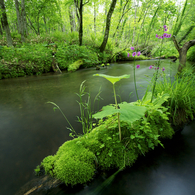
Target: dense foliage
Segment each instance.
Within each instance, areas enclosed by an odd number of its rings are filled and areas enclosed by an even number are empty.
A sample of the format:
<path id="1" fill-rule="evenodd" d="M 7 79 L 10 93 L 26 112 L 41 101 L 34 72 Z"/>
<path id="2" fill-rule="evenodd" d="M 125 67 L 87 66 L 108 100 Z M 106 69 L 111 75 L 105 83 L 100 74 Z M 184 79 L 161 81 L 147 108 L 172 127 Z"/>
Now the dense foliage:
<path id="1" fill-rule="evenodd" d="M 10 42 L 8 43 L 7 32 L 2 19 L 0 26 L 0 56 L 1 60 L 0 65 L 1 78 L 5 78 L 44 73 L 44 72 L 53 71 L 52 66 L 52 52 L 56 52 L 55 59 L 58 65 L 61 70 L 75 70 L 81 67 L 90 67 L 99 64 L 120 60 L 127 60 L 126 55 L 130 47 L 133 46 L 143 54 L 138 59 L 144 59 L 144 56 L 157 57 L 160 55 L 166 57 L 174 56 L 178 57 L 179 55 L 171 39 L 164 43 L 162 52 L 160 52 L 160 46 L 155 36 L 159 32 L 159 28 L 166 24 L 168 26 L 167 33 L 175 35 L 181 47 L 187 41 L 194 39 L 195 29 L 195 21 L 193 15 L 195 7 L 193 0 L 173 1 L 150 0 L 132 1 L 128 0 L 124 1 L 117 1 L 111 20 L 110 28 L 105 50 L 100 53 L 100 46 L 103 40 L 106 26 L 106 19 L 110 6 L 113 1 L 107 1 L 101 0 L 95 1 L 91 1 L 84 3 L 82 14 L 77 12 L 79 7 L 75 7 L 74 0 L 54 0 L 50 1 L 40 0 L 33 0 L 24 2 L 24 0 L 17 0 L 13 1 L 4 1 L 9 28 L 11 33 Z M 191 47 L 188 53 L 188 59 L 193 61 L 195 49 Z M 70 68 L 68 67 L 77 60 L 82 60 L 82 65 L 77 65 Z M 80 25 L 81 15 L 83 24 L 82 29 Z M 82 37 L 82 46 L 79 46 L 81 37 Z M 14 48 L 5 46 L 12 44 Z M 53 43 L 56 47 L 52 48 Z M 2 6 L 1 11 L 4 11 Z"/>

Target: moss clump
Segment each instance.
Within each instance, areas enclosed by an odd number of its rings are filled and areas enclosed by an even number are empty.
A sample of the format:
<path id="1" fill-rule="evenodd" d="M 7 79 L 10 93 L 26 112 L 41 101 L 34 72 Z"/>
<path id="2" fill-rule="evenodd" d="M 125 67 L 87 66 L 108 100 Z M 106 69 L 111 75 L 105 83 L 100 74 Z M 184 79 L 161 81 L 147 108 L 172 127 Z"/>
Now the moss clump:
<path id="1" fill-rule="evenodd" d="M 79 67 L 83 64 L 83 60 L 78 60 L 76 61 L 72 64 L 68 66 L 68 71 L 77 71 L 75 70 L 79 69 Z"/>
<path id="2" fill-rule="evenodd" d="M 91 179 L 94 176 L 95 172 L 95 155 L 90 151 L 79 144 L 79 138 L 78 138 L 71 141 L 65 142 L 59 149 L 56 155 L 46 157 L 41 164 L 44 168 L 46 173 L 62 181 L 66 184 L 69 184 L 74 185 L 79 183 L 81 184 L 85 183 Z"/>

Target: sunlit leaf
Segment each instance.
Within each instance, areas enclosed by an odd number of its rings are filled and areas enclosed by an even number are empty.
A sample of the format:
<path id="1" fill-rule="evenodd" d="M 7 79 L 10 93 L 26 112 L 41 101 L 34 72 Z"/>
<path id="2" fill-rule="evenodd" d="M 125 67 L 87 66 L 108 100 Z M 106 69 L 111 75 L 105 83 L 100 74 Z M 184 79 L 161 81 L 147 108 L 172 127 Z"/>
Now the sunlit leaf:
<path id="1" fill-rule="evenodd" d="M 119 109 L 121 114 L 120 115 L 120 120 L 128 123 L 131 123 L 135 121 L 141 119 L 139 118 L 143 117 L 146 111 L 146 107 L 142 106 L 133 105 L 133 104 L 125 102 L 124 102 L 120 104 L 119 105 L 120 109 Z"/>
<path id="2" fill-rule="evenodd" d="M 104 106 L 101 110 L 103 110 L 95 114 L 93 114 L 93 118 L 98 119 L 100 118 L 101 119 L 110 115 L 112 115 L 120 111 L 114 107 L 116 106 L 112 105 L 106 105 L 108 106 Z"/>
<path id="3" fill-rule="evenodd" d="M 124 74 L 126 75 L 118 76 L 111 76 L 103 74 L 95 74 L 92 76 L 97 76 L 104 77 L 105 78 L 113 84 L 114 84 L 124 78 L 130 78 L 130 75 Z"/>
<path id="4" fill-rule="evenodd" d="M 140 118 L 144 116 L 146 109 L 146 107 L 142 106 L 133 105 L 133 104 L 125 102 L 119 104 L 118 105 L 120 109 L 116 109 L 114 105 L 108 105 L 103 107 L 101 112 L 99 112 L 93 115 L 94 118 L 99 119 L 97 118 L 101 119 L 110 115 L 117 114 L 115 113 L 120 113 L 120 121 L 125 121 L 123 122 L 131 123 L 135 121 L 140 119 Z"/>

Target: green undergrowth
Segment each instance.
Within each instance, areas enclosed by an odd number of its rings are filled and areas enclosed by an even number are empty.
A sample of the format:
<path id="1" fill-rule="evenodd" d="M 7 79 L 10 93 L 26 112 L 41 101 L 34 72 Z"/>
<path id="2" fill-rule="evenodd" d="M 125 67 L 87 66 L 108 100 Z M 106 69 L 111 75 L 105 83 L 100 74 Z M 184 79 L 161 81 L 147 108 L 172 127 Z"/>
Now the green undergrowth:
<path id="1" fill-rule="evenodd" d="M 35 171 L 39 175 L 40 171 L 40 167 L 44 168 L 46 174 L 56 178 L 69 185 L 83 184 L 93 179 L 97 170 L 103 171 L 115 168 L 119 169 L 128 166 L 132 166 L 135 162 L 139 155 L 145 155 L 149 150 L 154 149 L 158 144 L 162 145 L 160 140 L 163 138 L 171 138 L 174 133 L 169 122 L 169 114 L 166 108 L 161 105 L 167 101 L 169 96 L 165 94 L 160 94 L 153 103 L 150 103 L 151 93 L 147 93 L 141 101 L 134 102 L 135 105 L 140 106 L 145 106 L 147 109 L 144 116 L 132 123 L 125 122 L 121 122 L 122 141 L 119 141 L 118 122 L 116 114 L 108 117 L 104 120 L 99 120 L 99 124 L 91 132 L 70 141 L 65 142 L 59 149 L 55 155 L 46 157 Z"/>
<path id="2" fill-rule="evenodd" d="M 150 58 L 143 55 L 133 57 L 132 54 L 133 53 L 132 50 L 128 49 L 126 50 L 121 52 L 120 51 L 116 57 L 116 60 L 122 61 L 120 60 L 125 61 L 134 61 L 134 57 L 135 59 L 136 60 L 146 60 L 150 59 Z M 130 56 L 128 58 L 128 54 L 129 52 Z"/>
<path id="3" fill-rule="evenodd" d="M 168 112 L 170 113 L 170 122 L 174 125 L 179 125 L 193 119 L 194 118 L 195 108 L 195 87 L 194 82 L 195 84 L 194 68 L 190 67 L 188 67 L 183 70 L 181 74 L 175 76 L 175 77 L 174 81 L 171 81 L 170 77 L 166 77 L 166 75 L 164 75 L 162 79 L 158 82 L 157 81 L 155 94 L 161 93 L 163 91 L 168 94 L 169 94 L 170 97 L 163 105 L 168 108 Z"/>
<path id="4" fill-rule="evenodd" d="M 165 42 L 162 46 L 162 47 L 161 49 L 159 44 L 155 44 L 157 45 L 152 49 L 152 56 L 155 57 L 164 56 L 166 58 L 173 56 L 176 56 L 178 59 L 179 55 L 179 54 L 177 50 L 174 45 L 173 41 L 169 41 Z"/>
<path id="5" fill-rule="evenodd" d="M 66 34 L 59 32 L 54 32 L 50 34 L 42 34 L 38 36 L 31 35 L 27 38 L 25 43 L 21 44 L 20 36 L 16 33 L 12 33 L 14 47 L 7 47 L 5 37 L 0 37 L 0 63 L 5 66 L 0 66 L 0 79 L 5 78 L 9 78 L 30 75 L 40 75 L 40 74 L 53 71 L 52 66 L 53 53 L 55 53 L 55 58 L 58 65 L 61 70 L 68 70 L 73 71 L 79 68 L 86 68 L 95 66 L 102 63 L 107 63 L 112 56 L 114 48 L 112 41 L 108 41 L 105 51 L 101 53 L 99 50 L 100 42 L 98 41 L 102 39 L 101 35 L 99 38 L 92 35 L 89 37 L 84 37 L 82 46 L 79 46 L 78 41 L 78 32 L 74 32 Z M 77 66 L 72 67 L 71 65 L 81 59 L 83 62 L 81 66 Z M 7 72 L 6 64 L 9 64 Z M 16 70 L 11 67 L 17 67 Z M 114 59 L 111 61 L 114 62 Z"/>

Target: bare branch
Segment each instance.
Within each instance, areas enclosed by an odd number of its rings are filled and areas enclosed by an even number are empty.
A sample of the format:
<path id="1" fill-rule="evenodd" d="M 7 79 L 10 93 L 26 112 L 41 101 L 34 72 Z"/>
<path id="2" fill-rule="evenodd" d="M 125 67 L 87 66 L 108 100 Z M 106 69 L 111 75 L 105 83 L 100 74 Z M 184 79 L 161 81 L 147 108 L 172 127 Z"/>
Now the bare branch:
<path id="1" fill-rule="evenodd" d="M 88 1 L 81 5 L 83 5 L 83 6 L 88 3 L 89 3 L 89 0 Z"/>
<path id="2" fill-rule="evenodd" d="M 181 49 L 176 39 L 175 35 L 173 35 L 172 38 L 173 41 L 175 46 L 179 53 L 181 50 Z"/>

